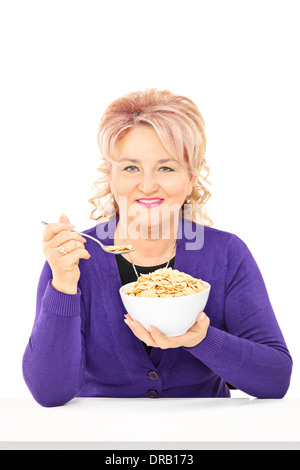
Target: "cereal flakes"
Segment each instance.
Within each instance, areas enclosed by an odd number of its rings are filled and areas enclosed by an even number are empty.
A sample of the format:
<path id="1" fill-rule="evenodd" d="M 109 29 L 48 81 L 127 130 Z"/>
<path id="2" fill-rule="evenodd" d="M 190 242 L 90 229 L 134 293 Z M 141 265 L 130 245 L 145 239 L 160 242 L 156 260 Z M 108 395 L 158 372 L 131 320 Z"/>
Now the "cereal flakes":
<path id="1" fill-rule="evenodd" d="M 135 284 L 128 289 L 125 293 L 132 296 L 156 298 L 159 297 L 176 297 L 195 294 L 204 291 L 206 287 L 201 279 L 197 279 L 188 274 L 169 268 L 161 268 L 149 274 L 144 274 L 140 276 Z"/>

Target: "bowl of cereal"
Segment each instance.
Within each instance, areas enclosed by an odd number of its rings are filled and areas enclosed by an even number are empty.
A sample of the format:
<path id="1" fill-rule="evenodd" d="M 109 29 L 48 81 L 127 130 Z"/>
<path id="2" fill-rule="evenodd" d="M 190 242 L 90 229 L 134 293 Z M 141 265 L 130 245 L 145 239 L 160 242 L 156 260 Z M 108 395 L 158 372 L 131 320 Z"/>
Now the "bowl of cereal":
<path id="1" fill-rule="evenodd" d="M 161 268 L 149 274 L 140 276 L 137 281 L 122 286 L 119 290 L 122 301 L 127 312 L 133 320 L 138 321 L 145 328 L 149 331 L 149 326 L 155 326 L 167 337 L 178 336 L 186 333 L 195 323 L 199 314 L 203 311 L 207 303 L 209 296 L 211 287 L 209 283 L 203 281 L 195 278 L 190 275 L 171 268 Z"/>

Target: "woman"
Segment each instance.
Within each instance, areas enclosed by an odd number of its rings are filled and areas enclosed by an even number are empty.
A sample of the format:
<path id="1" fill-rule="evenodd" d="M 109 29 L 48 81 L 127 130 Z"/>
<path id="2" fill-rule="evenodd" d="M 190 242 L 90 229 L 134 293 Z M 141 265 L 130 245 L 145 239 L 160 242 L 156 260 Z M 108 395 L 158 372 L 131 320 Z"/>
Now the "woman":
<path id="1" fill-rule="evenodd" d="M 99 223 L 84 233 L 100 238 L 107 245 L 133 244 L 135 251 L 117 256 L 105 252 L 93 241 L 73 232 L 68 218 L 63 215 L 59 222 L 48 225 L 44 230 L 43 247 L 46 260 L 38 286 L 36 316 L 32 333 L 23 358 L 23 375 L 32 395 L 42 406 L 60 406 L 75 397 L 102 396 L 123 397 L 230 397 L 228 384 L 258 398 L 282 398 L 288 390 L 292 367 L 292 361 L 270 303 L 261 274 L 245 243 L 233 234 L 214 229 L 204 207 L 210 195 L 206 185 L 209 171 L 205 159 L 206 138 L 203 119 L 196 105 L 189 99 L 164 91 L 151 89 L 144 92 L 131 93 L 113 102 L 104 113 L 100 125 L 98 139 L 103 159 L 100 169 L 102 176 L 94 185 L 95 193 L 90 200 L 94 206 L 90 217 Z M 141 275 L 162 267 L 170 267 L 207 281 L 213 287 L 204 313 L 200 311 L 195 325 L 183 336 L 167 338 L 155 327 L 148 332 L 125 312 L 119 293 L 122 284 L 135 281 Z"/>

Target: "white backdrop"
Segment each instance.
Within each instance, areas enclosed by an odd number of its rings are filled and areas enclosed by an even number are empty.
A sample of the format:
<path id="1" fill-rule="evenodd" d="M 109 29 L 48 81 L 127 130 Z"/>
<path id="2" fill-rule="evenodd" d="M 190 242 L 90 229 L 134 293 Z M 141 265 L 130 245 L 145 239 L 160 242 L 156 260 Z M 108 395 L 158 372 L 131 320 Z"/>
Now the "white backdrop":
<path id="1" fill-rule="evenodd" d="M 0 396 L 30 396 L 22 379 L 21 361 L 33 324 L 37 283 L 44 261 L 41 244 L 42 230 L 40 220 L 57 221 L 63 211 L 80 230 L 95 225 L 87 217 L 92 182 L 98 177 L 99 154 L 96 140 L 97 128 L 102 112 L 111 101 L 125 93 L 148 87 L 157 87 L 188 96 L 197 103 L 206 121 L 208 142 L 207 161 L 211 168 L 212 197 L 207 207 L 216 228 L 235 233 L 246 242 L 262 271 L 274 309 L 294 361 L 294 370 L 288 397 L 300 396 L 299 300 L 299 161 L 300 155 L 299 132 L 300 82 L 299 59 L 300 32 L 299 27 L 299 0 L 152 0 L 148 2 L 141 0 L 0 0 L 1 86 L 0 90 L 1 158 L 1 269 Z"/>

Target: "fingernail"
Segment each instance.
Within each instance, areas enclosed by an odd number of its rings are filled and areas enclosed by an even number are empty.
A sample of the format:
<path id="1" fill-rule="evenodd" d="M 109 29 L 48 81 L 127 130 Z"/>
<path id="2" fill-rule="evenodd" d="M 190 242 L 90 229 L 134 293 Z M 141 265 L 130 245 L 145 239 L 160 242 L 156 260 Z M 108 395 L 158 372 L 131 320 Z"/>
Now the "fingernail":
<path id="1" fill-rule="evenodd" d="M 203 321 L 204 321 L 206 316 L 204 312 L 202 312 L 200 316 L 200 320 Z"/>
<path id="2" fill-rule="evenodd" d="M 68 227 L 72 229 L 75 228 L 75 225 L 71 224 L 68 224 Z"/>
<path id="3" fill-rule="evenodd" d="M 131 327 L 135 329 L 136 327 L 136 326 L 135 322 L 129 320 L 125 318 L 124 317 L 124 321 L 127 325 L 127 326 Z"/>

